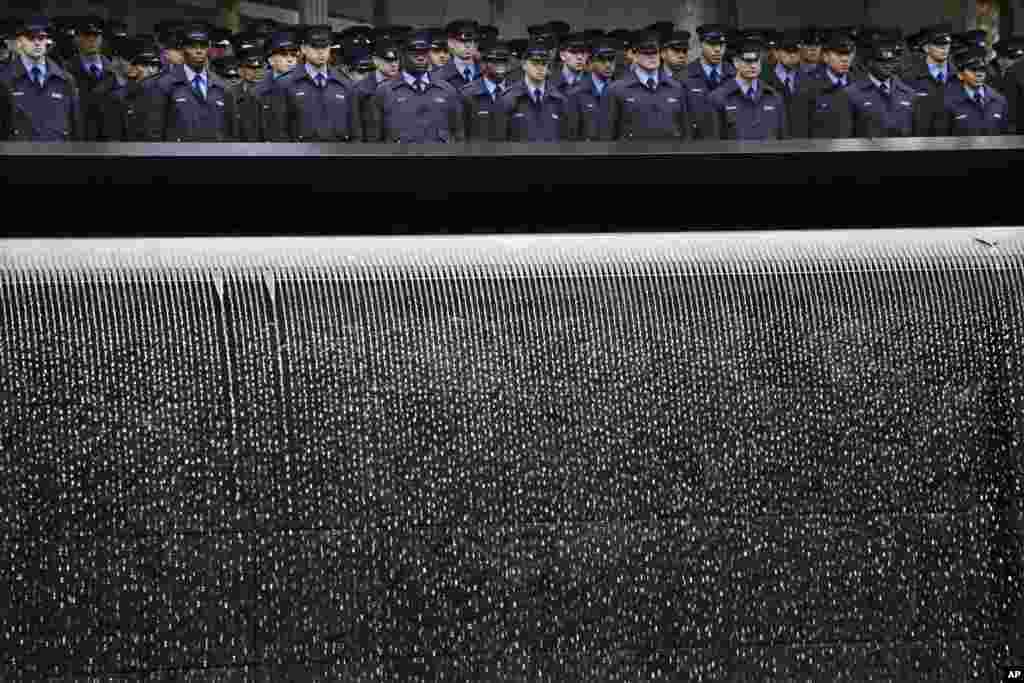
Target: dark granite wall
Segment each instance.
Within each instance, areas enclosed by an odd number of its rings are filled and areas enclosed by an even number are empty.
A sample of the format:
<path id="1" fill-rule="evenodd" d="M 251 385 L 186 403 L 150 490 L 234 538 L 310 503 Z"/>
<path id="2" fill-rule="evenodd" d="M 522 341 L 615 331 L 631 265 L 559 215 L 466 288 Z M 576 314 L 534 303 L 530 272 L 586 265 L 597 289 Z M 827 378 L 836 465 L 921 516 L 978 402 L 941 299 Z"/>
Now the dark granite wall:
<path id="1" fill-rule="evenodd" d="M 158 248 L 76 242 L 0 244 L 0 680 L 523 680 L 992 680 L 1008 662 L 1024 663 L 1024 525 L 1021 521 L 1024 419 L 1024 237 L 1010 230 L 977 242 L 968 230 L 909 233 L 454 239 L 162 242 Z"/>

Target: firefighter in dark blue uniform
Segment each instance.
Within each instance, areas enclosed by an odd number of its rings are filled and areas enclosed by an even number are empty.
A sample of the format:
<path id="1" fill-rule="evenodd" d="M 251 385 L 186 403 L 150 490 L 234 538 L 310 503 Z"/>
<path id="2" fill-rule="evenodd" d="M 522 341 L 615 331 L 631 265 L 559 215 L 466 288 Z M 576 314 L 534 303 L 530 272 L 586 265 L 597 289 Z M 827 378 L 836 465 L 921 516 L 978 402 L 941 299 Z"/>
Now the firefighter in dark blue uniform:
<path id="1" fill-rule="evenodd" d="M 714 92 L 711 97 L 712 106 L 716 114 L 721 138 L 727 140 L 760 140 L 783 139 L 787 137 L 786 107 L 783 96 L 759 78 L 762 70 L 761 57 L 761 44 L 754 41 L 746 41 L 739 46 L 733 62 L 737 75 Z"/>
<path id="2" fill-rule="evenodd" d="M 591 49 L 582 33 L 574 33 L 561 36 L 559 54 L 561 69 L 549 76 L 549 86 L 567 95 L 569 91 L 577 85 L 586 74 L 586 67 L 591 57 Z"/>
<path id="3" fill-rule="evenodd" d="M 438 72 L 429 73 L 429 53 L 431 42 L 429 31 L 413 32 L 406 40 L 402 57 L 403 69 L 399 78 L 381 83 L 369 103 L 367 141 L 410 143 L 450 143 L 464 139 L 464 126 L 461 99 L 454 87 L 442 79 L 436 77 Z"/>
<path id="4" fill-rule="evenodd" d="M 1024 37 L 1010 36 L 1000 40 L 993 46 L 995 57 L 989 67 L 988 83 L 1007 98 L 1009 110 L 1009 130 L 1019 135 L 1024 133 L 1024 72 L 1021 67 L 1024 56 Z"/>
<path id="5" fill-rule="evenodd" d="M 775 49 L 775 62 L 774 66 L 763 71 L 762 78 L 765 83 L 783 96 L 786 107 L 787 122 L 791 129 L 793 118 L 793 102 L 801 91 L 804 81 L 811 77 L 800 68 L 801 62 L 800 46 L 802 38 L 802 32 L 796 28 L 781 33 L 776 37 L 777 45 Z M 791 130 L 786 135 L 791 136 Z"/>
<path id="6" fill-rule="evenodd" d="M 660 61 L 660 46 L 658 33 L 647 32 L 634 37 L 635 59 L 632 72 L 628 73 L 622 80 L 612 83 L 603 103 L 607 110 L 607 129 L 604 136 L 605 140 L 654 139 L 690 140 L 693 136 L 693 126 L 687 96 L 681 84 L 664 75 Z"/>
<path id="7" fill-rule="evenodd" d="M 82 138 L 82 121 L 78 93 L 73 78 L 46 54 L 51 29 L 47 19 L 36 17 L 20 23 L 16 31 L 16 48 L 18 55 L 0 73 L 0 138 L 22 141 L 76 141 Z"/>
<path id="8" fill-rule="evenodd" d="M 502 115 L 501 99 L 512 84 L 506 80 L 511 54 L 507 44 L 502 42 L 495 42 L 491 44 L 484 44 L 481 49 L 481 66 L 482 78 L 464 87 L 461 92 L 465 117 L 466 139 L 473 140 L 503 141 L 505 133 L 505 127 Z"/>
<path id="9" fill-rule="evenodd" d="M 102 141 L 115 141 L 138 142 L 145 141 L 145 119 L 143 107 L 146 101 L 146 88 L 153 85 L 161 67 L 159 47 L 155 43 L 144 40 L 127 39 L 120 49 L 126 63 L 124 79 L 118 75 L 115 89 L 111 91 L 104 104 L 103 124 L 98 139 Z"/>
<path id="10" fill-rule="evenodd" d="M 305 63 L 281 84 L 274 96 L 280 98 L 285 132 L 288 140 L 294 142 L 349 142 L 363 140 L 362 125 L 353 88 L 329 67 L 332 37 L 329 25 L 308 27 L 300 43 Z"/>
<path id="11" fill-rule="evenodd" d="M 262 49 L 250 48 L 238 51 L 239 72 L 241 79 L 232 89 L 236 102 L 238 140 L 245 142 L 262 142 L 268 140 L 264 127 L 263 108 L 265 104 L 269 112 L 270 104 L 266 102 L 267 86 L 269 79 L 265 58 Z"/>
<path id="12" fill-rule="evenodd" d="M 236 121 L 235 100 L 225 83 L 208 69 L 208 58 L 210 42 L 208 30 L 200 25 L 185 29 L 182 45 L 186 63 L 173 67 L 159 77 L 150 90 L 145 108 L 147 139 L 151 141 L 208 142 L 232 141 L 236 139 Z"/>
<path id="13" fill-rule="evenodd" d="M 813 74 L 804 80 L 801 90 L 793 99 L 790 105 L 791 116 L 790 133 L 793 138 L 823 138 L 832 139 L 852 137 L 852 113 L 844 91 L 853 81 L 850 71 L 856 52 L 855 42 L 850 34 L 844 30 L 834 30 L 826 37 L 823 48 L 824 70 L 818 75 Z"/>
<path id="14" fill-rule="evenodd" d="M 923 30 L 925 59 L 917 62 L 915 66 L 902 75 L 904 82 L 916 91 L 920 97 L 940 94 L 946 86 L 956 81 L 956 75 L 950 67 L 949 59 L 952 45 L 952 26 L 948 24 L 940 24 Z"/>
<path id="15" fill-rule="evenodd" d="M 68 71 L 75 80 L 79 92 L 84 126 L 84 139 L 92 141 L 100 139 L 100 130 L 103 124 L 104 106 L 110 92 L 116 85 L 115 73 L 111 61 L 102 54 L 104 43 L 104 21 L 98 17 L 93 16 L 82 18 L 77 22 L 75 40 L 79 54 L 68 61 Z"/>
<path id="16" fill-rule="evenodd" d="M 914 109 L 915 91 L 903 82 L 897 75 L 901 62 L 898 45 L 889 41 L 880 41 L 868 48 L 865 61 L 868 77 L 849 86 L 845 92 L 852 114 L 853 136 L 864 138 L 906 137 L 914 135 Z"/>
<path id="17" fill-rule="evenodd" d="M 448 47 L 452 58 L 447 64 L 432 73 L 432 80 L 442 80 L 459 90 L 480 77 L 480 69 L 474 58 L 477 47 L 478 36 L 477 31 L 478 26 L 475 21 L 462 19 L 451 22 L 445 27 L 448 38 Z"/>
<path id="18" fill-rule="evenodd" d="M 575 129 L 572 134 L 573 139 L 584 141 L 593 141 L 607 139 L 606 131 L 608 127 L 608 108 L 604 106 L 603 101 L 611 85 L 616 66 L 616 60 L 623 47 L 621 41 L 606 37 L 598 40 L 592 47 L 590 70 L 576 87 L 569 91 L 569 99 L 573 112 L 572 119 Z"/>
<path id="19" fill-rule="evenodd" d="M 687 66 L 686 79 L 681 85 L 686 92 L 692 123 L 697 127 L 700 138 L 718 138 L 717 124 L 712 126 L 707 123 L 715 120 L 710 98 L 713 91 L 723 83 L 735 78 L 735 67 L 724 60 L 728 36 L 731 30 L 728 26 L 716 24 L 698 26 L 697 32 L 701 45 L 701 56 Z"/>
<path id="20" fill-rule="evenodd" d="M 354 88 L 358 88 L 359 84 L 373 75 L 376 71 L 376 67 L 371 50 L 363 46 L 347 46 L 343 55 L 343 67 L 345 74 L 352 83 Z"/>
<path id="21" fill-rule="evenodd" d="M 683 30 L 678 31 L 672 30 L 663 36 L 661 57 L 664 71 L 666 75 L 672 78 L 682 85 L 689 79 L 689 45 L 692 36 L 690 32 Z"/>
<path id="22" fill-rule="evenodd" d="M 987 50 L 978 48 L 971 48 L 957 57 L 956 62 L 958 82 L 944 90 L 942 108 L 935 111 L 922 134 L 938 136 L 991 136 L 1008 134 L 1009 115 L 1006 97 L 985 84 L 987 72 Z"/>
<path id="23" fill-rule="evenodd" d="M 513 84 L 502 100 L 502 110 L 506 128 L 505 139 L 514 142 L 553 142 L 571 139 L 573 127 L 572 114 L 567 96 L 550 86 L 548 78 L 553 55 L 546 43 L 536 42 L 528 46 L 523 64 L 524 80 Z"/>
<path id="24" fill-rule="evenodd" d="M 800 69 L 806 74 L 811 76 L 820 75 L 825 68 L 822 62 L 822 50 L 825 32 L 814 26 L 806 26 L 801 31 L 800 54 Z"/>
<path id="25" fill-rule="evenodd" d="M 373 59 L 376 70 L 355 86 L 355 93 L 365 140 L 370 131 L 380 131 L 380 122 L 371 120 L 377 111 L 371 106 L 372 99 L 381 83 L 399 78 L 401 74 L 401 61 L 400 52 L 397 44 L 388 39 L 381 38 L 375 42 Z"/>

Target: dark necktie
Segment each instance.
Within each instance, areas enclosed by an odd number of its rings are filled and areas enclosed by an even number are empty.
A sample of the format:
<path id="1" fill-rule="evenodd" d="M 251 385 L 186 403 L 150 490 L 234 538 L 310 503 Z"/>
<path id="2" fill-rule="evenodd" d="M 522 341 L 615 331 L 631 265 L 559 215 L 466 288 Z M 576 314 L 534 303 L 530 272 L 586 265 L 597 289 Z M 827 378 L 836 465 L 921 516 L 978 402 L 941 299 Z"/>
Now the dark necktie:
<path id="1" fill-rule="evenodd" d="M 42 70 L 37 66 L 33 66 L 31 70 L 31 77 L 34 83 L 40 87 L 40 88 L 44 87 L 42 76 Z"/>
<path id="2" fill-rule="evenodd" d="M 90 68 L 93 76 L 95 80 L 100 80 L 102 77 L 102 73 L 99 66 L 94 63 Z"/>
<path id="3" fill-rule="evenodd" d="M 202 87 L 202 76 L 197 74 L 193 80 L 193 90 L 197 97 L 201 100 L 205 100 Z"/>
<path id="4" fill-rule="evenodd" d="M 417 83 L 417 89 L 421 95 L 427 91 L 427 83 L 423 80 L 419 80 Z"/>
<path id="5" fill-rule="evenodd" d="M 467 66 L 463 73 L 464 78 L 467 83 L 472 81 L 473 72 L 471 68 Z"/>
<path id="6" fill-rule="evenodd" d="M 709 82 L 712 89 L 718 88 L 719 83 L 719 77 L 718 73 L 717 68 L 712 68 L 710 75 Z"/>
<path id="7" fill-rule="evenodd" d="M 945 74 L 943 73 L 938 73 L 936 76 L 936 80 L 939 85 L 943 85 L 945 81 Z"/>
<path id="8" fill-rule="evenodd" d="M 325 82 L 325 78 L 323 74 L 317 74 L 316 79 L 316 86 L 321 89 L 324 88 Z"/>
<path id="9" fill-rule="evenodd" d="M 535 104 L 540 105 L 541 103 L 541 92 L 539 88 L 534 90 L 534 100 Z"/>
<path id="10" fill-rule="evenodd" d="M 975 93 L 974 98 L 975 103 L 983 110 L 985 105 L 983 94 L 979 91 Z"/>
<path id="11" fill-rule="evenodd" d="M 755 102 L 756 104 L 756 89 L 752 87 L 748 90 L 748 98 L 749 98 L 751 102 Z"/>
<path id="12" fill-rule="evenodd" d="M 884 82 L 879 84 L 879 89 L 881 93 L 884 97 L 888 97 L 890 93 L 889 92 L 889 86 Z"/>
<path id="13" fill-rule="evenodd" d="M 655 92 L 657 87 L 657 79 L 652 77 L 648 79 L 647 84 L 648 89 L 652 92 Z"/>
<path id="14" fill-rule="evenodd" d="M 793 94 L 793 81 L 792 76 L 786 76 L 785 83 L 785 88 L 789 94 Z"/>

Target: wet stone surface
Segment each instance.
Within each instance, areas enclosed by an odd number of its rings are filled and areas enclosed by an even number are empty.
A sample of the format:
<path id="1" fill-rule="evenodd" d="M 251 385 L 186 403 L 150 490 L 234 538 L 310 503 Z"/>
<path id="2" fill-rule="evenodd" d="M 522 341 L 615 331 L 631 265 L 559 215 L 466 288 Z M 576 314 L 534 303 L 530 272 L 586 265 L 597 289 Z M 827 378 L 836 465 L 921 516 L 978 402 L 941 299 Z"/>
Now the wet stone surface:
<path id="1" fill-rule="evenodd" d="M 148 681 L 413 680 L 984 680 L 1023 655 L 1022 374 L 1024 325 L 1021 270 L 863 269 L 759 274 L 648 266 L 630 271 L 611 267 L 520 269 L 499 275 L 414 268 L 196 272 L 58 271 L 0 278 L 0 674 L 2 680 Z"/>

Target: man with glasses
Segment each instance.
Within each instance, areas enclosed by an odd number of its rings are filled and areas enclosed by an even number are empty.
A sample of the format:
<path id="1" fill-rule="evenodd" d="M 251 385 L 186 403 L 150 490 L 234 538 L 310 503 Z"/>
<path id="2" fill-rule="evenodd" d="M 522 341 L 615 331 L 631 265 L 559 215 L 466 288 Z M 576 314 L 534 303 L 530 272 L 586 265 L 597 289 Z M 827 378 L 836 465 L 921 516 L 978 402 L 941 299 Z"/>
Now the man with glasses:
<path id="1" fill-rule="evenodd" d="M 72 77 L 46 55 L 51 31 L 49 20 L 41 17 L 35 17 L 19 23 L 16 32 L 16 48 L 18 55 L 0 73 L 0 138 L 22 141 L 74 141 L 82 138 L 82 124 L 78 92 Z"/>
<path id="2" fill-rule="evenodd" d="M 208 68 L 210 41 L 209 31 L 202 24 L 185 28 L 182 43 L 185 63 L 174 67 L 159 77 L 152 88 L 146 107 L 146 134 L 149 141 L 208 142 L 233 141 L 236 137 L 236 123 L 237 119 L 235 98 L 225 83 Z"/>
<path id="3" fill-rule="evenodd" d="M 717 127 L 723 140 L 760 140 L 785 139 L 787 135 L 786 107 L 782 96 L 770 85 L 761 80 L 762 62 L 761 56 L 762 44 L 749 39 L 741 43 L 733 60 L 736 76 L 713 93 L 711 97 L 711 103 L 717 119 Z"/>
<path id="4" fill-rule="evenodd" d="M 987 69 L 987 50 L 973 46 L 956 58 L 957 82 L 945 89 L 942 98 L 942 107 L 935 110 L 921 134 L 936 136 L 991 136 L 1008 134 L 1009 115 L 1006 98 L 1000 93 L 986 85 Z"/>

